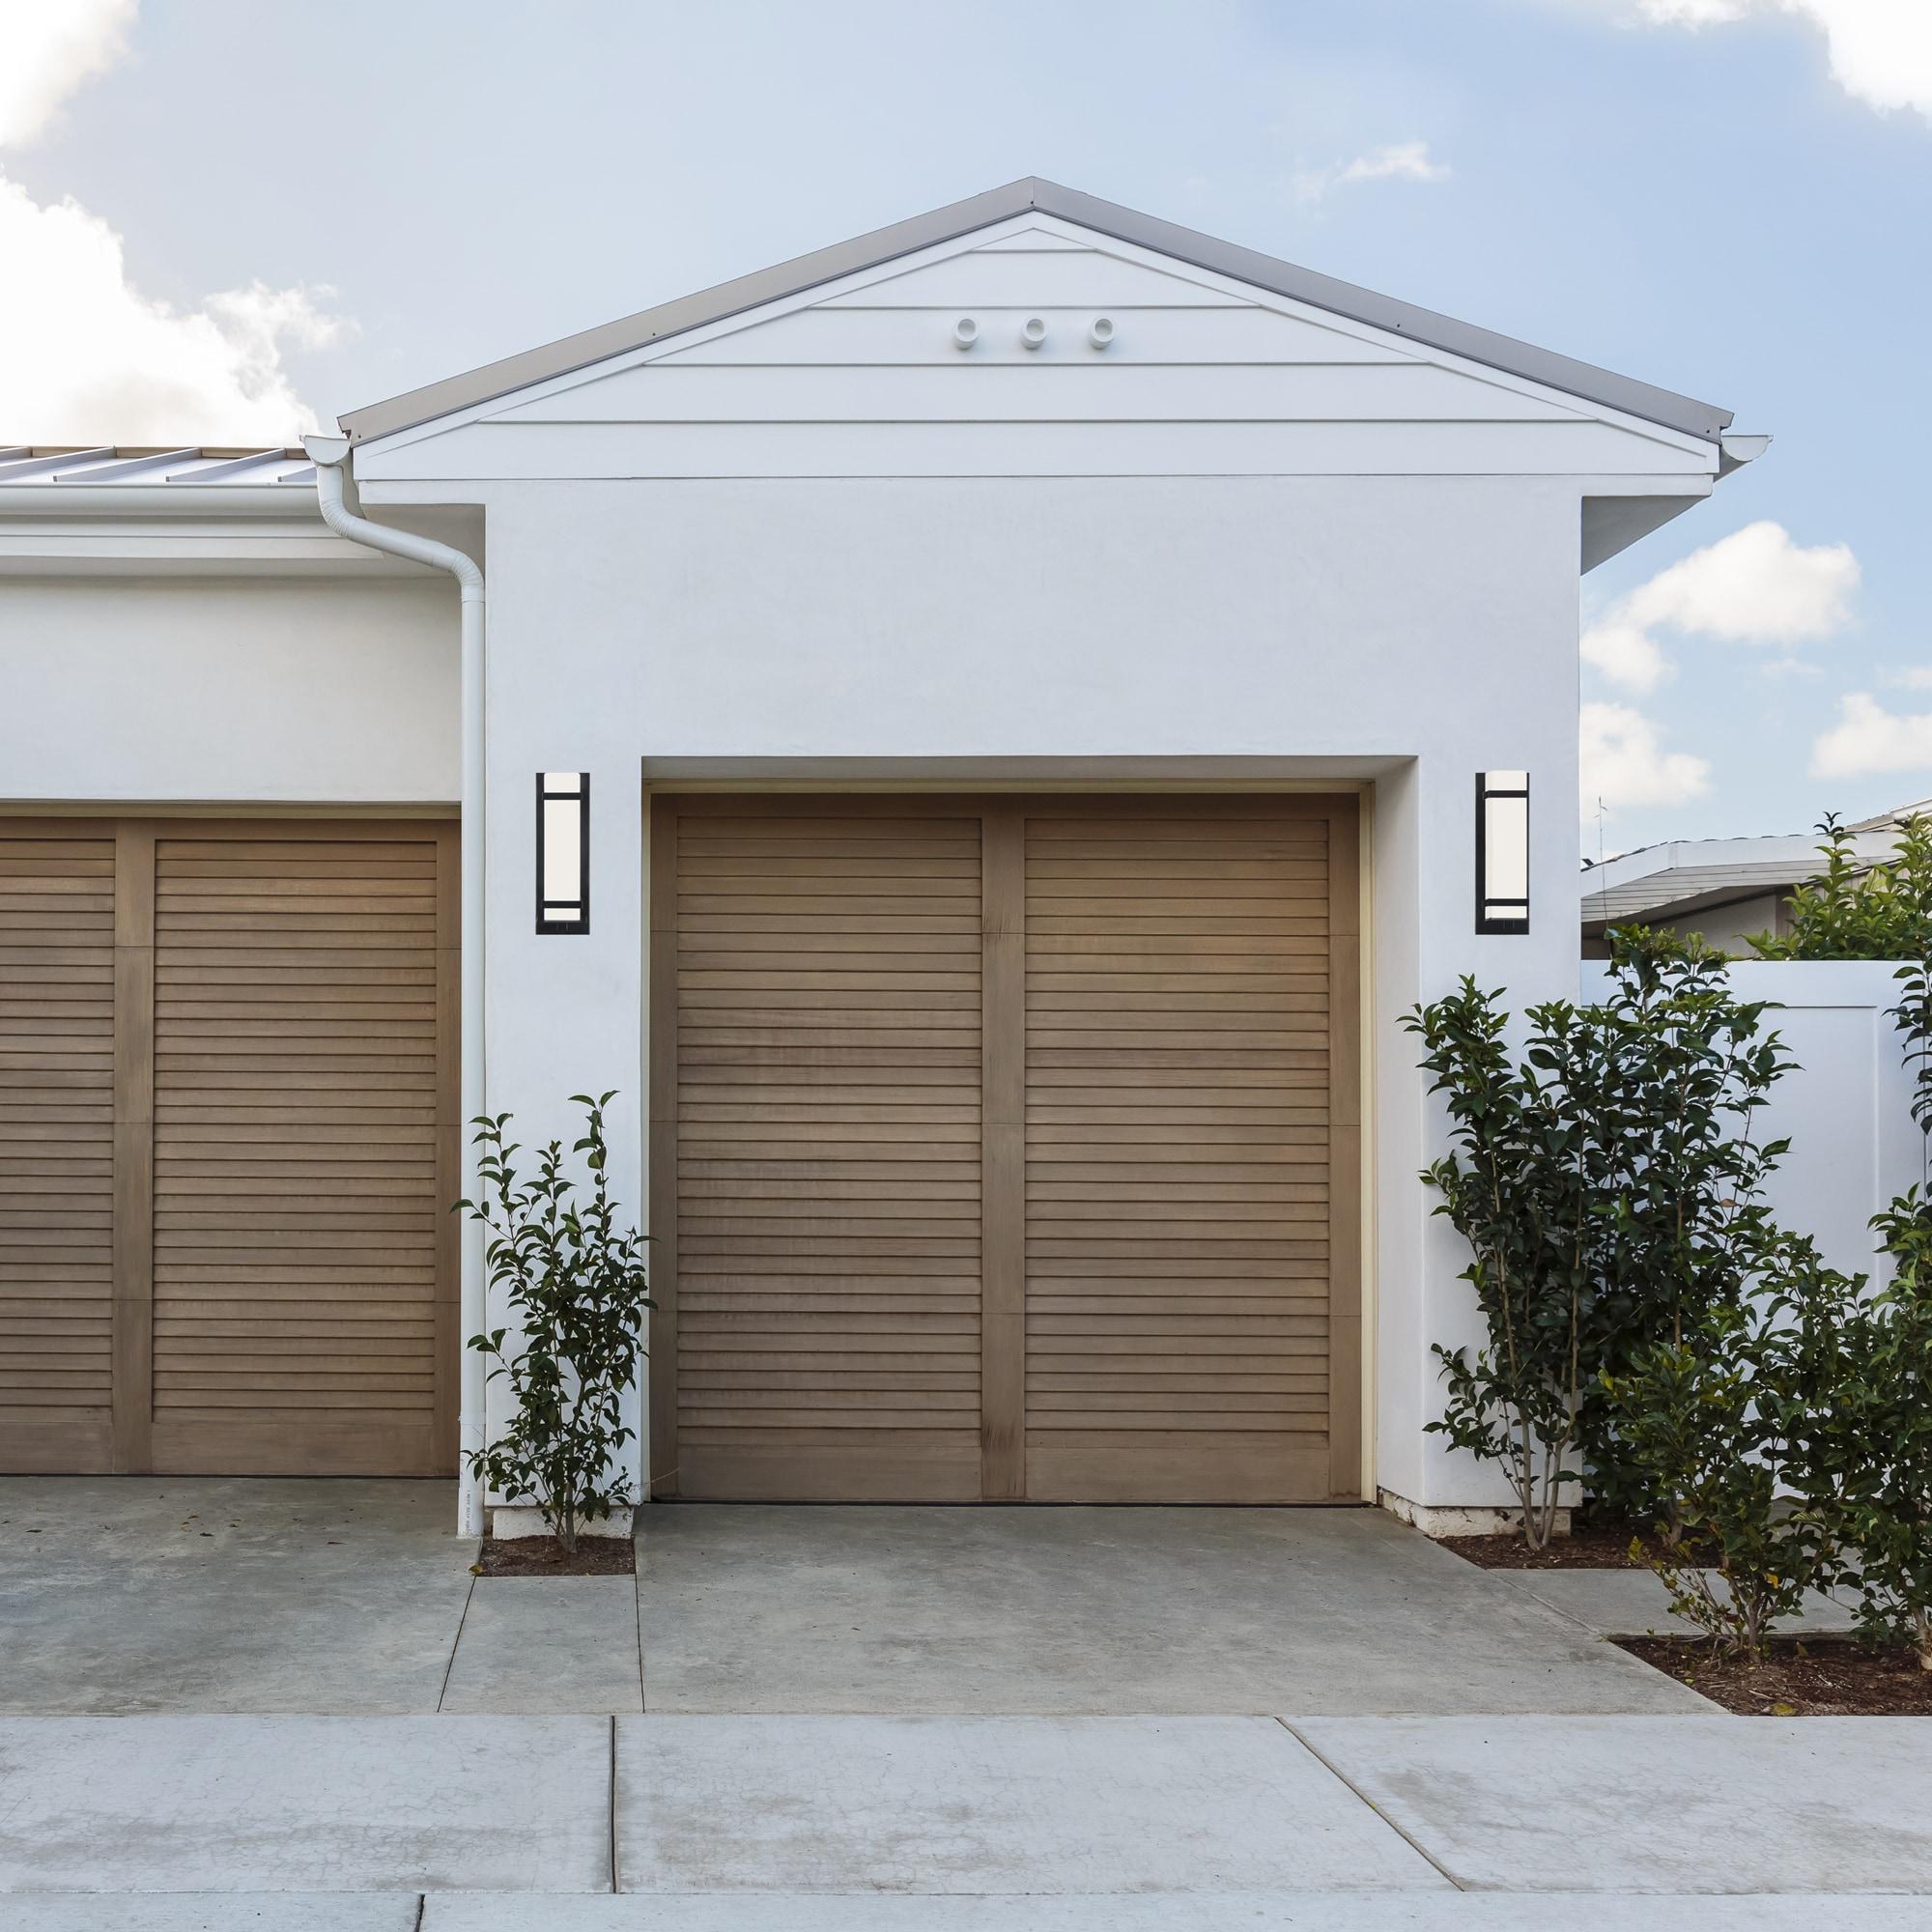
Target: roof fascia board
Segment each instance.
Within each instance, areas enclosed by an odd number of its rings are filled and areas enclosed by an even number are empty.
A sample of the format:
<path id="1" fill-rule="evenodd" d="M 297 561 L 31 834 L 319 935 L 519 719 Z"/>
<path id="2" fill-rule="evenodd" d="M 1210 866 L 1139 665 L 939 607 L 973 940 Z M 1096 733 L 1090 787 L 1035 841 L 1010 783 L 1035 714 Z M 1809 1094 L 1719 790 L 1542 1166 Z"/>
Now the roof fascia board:
<path id="1" fill-rule="evenodd" d="M 386 456 L 501 414 L 504 409 L 541 402 L 587 384 L 610 380 L 634 369 L 811 307 L 846 282 L 853 293 L 890 278 L 875 271 L 900 263 L 895 272 L 913 272 L 948 257 L 949 245 L 964 236 L 950 235 L 884 262 L 864 263 L 840 274 L 792 290 L 775 294 L 761 301 L 611 351 L 587 364 L 576 364 L 503 392 L 481 396 L 463 407 L 374 438 Z M 1005 217 L 964 232 L 971 234 L 1001 226 Z"/>
<path id="2" fill-rule="evenodd" d="M 1043 209 L 1096 231 L 1384 330 L 1705 440 L 1713 440 L 1734 419 L 1730 412 L 1320 273 L 1054 184 L 1040 183 Z"/>
<path id="3" fill-rule="evenodd" d="M 1094 232 L 1599 405 L 1702 440 L 1713 441 L 1733 420 L 1729 412 L 1338 280 L 1040 179 L 1027 178 L 932 212 L 341 415 L 341 426 L 355 443 L 372 441 L 805 292 L 1031 212 L 1057 216 Z"/>
<path id="4" fill-rule="evenodd" d="M 1196 286 L 1241 298 L 1267 312 L 1286 316 L 1359 344 L 1370 344 L 1394 354 L 1568 412 L 1578 420 L 1596 420 L 1664 446 L 1708 460 L 1715 476 L 1719 451 L 1709 438 L 1666 425 L 1490 362 L 1481 361 L 1411 336 L 1412 349 L 1392 341 L 1387 329 L 1359 317 L 1318 306 L 1296 296 L 1196 264 L 1178 263 L 1172 253 L 1117 236 L 1104 236 L 1115 247 L 1094 249 L 1112 259 L 1173 274 L 1178 267 L 1195 267 L 1196 277 L 1177 276 Z M 878 282 L 916 272 L 926 263 L 907 259 Z M 674 355 L 681 344 L 654 346 L 639 361 Z M 1069 217 L 1050 217 L 1071 231 L 1083 227 Z M 712 335 L 730 332 L 723 325 Z"/>
<path id="5" fill-rule="evenodd" d="M 1359 344 L 1371 344 L 1406 363 L 1428 362 L 1447 372 L 1565 410 L 1579 420 L 1595 420 L 1709 465 L 1704 474 L 1666 470 L 1651 480 L 1627 476 L 1582 478 L 1584 496 L 1645 494 L 1681 497 L 1681 507 L 1709 493 L 1716 475 L 1717 446 L 1708 440 L 1550 388 L 1524 377 L 1424 345 L 1400 343 L 1373 326 L 1209 270 L 1179 278 Z M 895 259 L 856 270 L 846 275 L 606 356 L 592 365 L 566 370 L 503 395 L 482 398 L 463 409 L 385 436 L 367 447 L 370 454 L 394 455 L 523 407 L 554 398 L 586 384 L 603 382 L 835 298 L 860 294 L 955 256 L 957 236 Z M 1045 233 L 1080 240 L 1091 252 L 1171 275 L 1183 267 L 1163 253 L 1082 228 L 1074 221 L 1031 211 L 972 232 Z M 359 483 L 372 482 L 365 464 Z"/>
<path id="6" fill-rule="evenodd" d="M 1037 207 L 1032 191 L 1041 184 L 1028 179 L 995 189 L 561 339 L 342 415 L 339 423 L 354 443 L 368 441 L 589 366 L 593 363 L 803 293 L 846 276 L 962 236 Z"/>
<path id="7" fill-rule="evenodd" d="M 225 484 L 167 486 L 153 483 L 93 485 L 78 480 L 63 484 L 11 484 L 0 487 L 0 524 L 16 519 L 73 519 L 104 517 L 136 519 L 184 519 L 268 518 L 293 524 L 313 524 L 321 521 L 313 489 L 299 486 L 286 489 L 267 484 Z"/>

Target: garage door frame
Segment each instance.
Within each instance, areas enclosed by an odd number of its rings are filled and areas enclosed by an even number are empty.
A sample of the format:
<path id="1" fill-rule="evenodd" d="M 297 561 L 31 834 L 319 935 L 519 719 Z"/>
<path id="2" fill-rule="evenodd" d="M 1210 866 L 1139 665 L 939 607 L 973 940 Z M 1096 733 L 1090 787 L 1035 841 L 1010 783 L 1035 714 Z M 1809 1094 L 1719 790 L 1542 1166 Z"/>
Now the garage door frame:
<path id="1" fill-rule="evenodd" d="M 1180 810 L 1232 817 L 1296 816 L 1325 820 L 1329 844 L 1329 1401 L 1326 1495 L 1308 1500 L 1358 1503 L 1364 1494 L 1363 1321 L 1362 922 L 1361 801 L 1353 792 L 1118 793 L 717 792 L 659 792 L 649 797 L 647 1041 L 649 1076 L 648 1172 L 653 1232 L 648 1465 L 650 1494 L 668 1499 L 679 1494 L 677 1383 L 678 1231 L 678 828 L 681 817 L 796 812 L 973 817 L 981 826 L 981 1010 L 984 1053 L 981 1137 L 981 1501 L 1025 1499 L 1025 825 L 1028 818 L 1106 811 L 1155 816 Z"/>
<path id="2" fill-rule="evenodd" d="M 454 1212 L 438 1211 L 434 1250 L 434 1381 L 426 1455 L 395 1432 L 386 1434 L 356 1423 L 314 1424 L 297 1443 L 279 1422 L 230 1426 L 213 1459 L 163 1430 L 158 1455 L 153 1399 L 155 1252 L 156 938 L 156 845 L 169 839 L 298 842 L 327 840 L 430 842 L 437 850 L 434 919 L 436 1078 L 434 1183 L 440 1211 L 460 1193 L 460 906 L 459 826 L 451 817 L 134 815 L 80 811 L 55 815 L 0 815 L 0 837 L 11 840 L 111 838 L 114 846 L 111 1406 L 109 1427 L 82 1457 L 37 1436 L 34 1408 L 0 1415 L 0 1469 L 32 1473 L 447 1474 L 456 1467 L 459 1224 Z"/>

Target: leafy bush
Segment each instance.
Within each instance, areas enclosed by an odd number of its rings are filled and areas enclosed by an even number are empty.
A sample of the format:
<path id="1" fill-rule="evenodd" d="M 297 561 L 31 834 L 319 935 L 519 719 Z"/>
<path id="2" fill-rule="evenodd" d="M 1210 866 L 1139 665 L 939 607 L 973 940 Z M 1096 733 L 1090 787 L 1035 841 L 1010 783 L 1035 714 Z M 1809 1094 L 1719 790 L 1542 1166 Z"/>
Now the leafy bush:
<path id="1" fill-rule="evenodd" d="M 1445 1094 L 1456 1151 L 1423 1172 L 1444 1197 L 1438 1208 L 1468 1242 L 1474 1257 L 1461 1278 L 1470 1281 L 1489 1328 L 1490 1346 L 1475 1352 L 1434 1346 L 1448 1386 L 1444 1416 L 1427 1426 L 1477 1458 L 1503 1466 L 1519 1502 L 1524 1533 L 1532 1548 L 1544 1548 L 1552 1532 L 1561 1485 L 1575 1475 L 1565 1465 L 1581 1396 L 1581 1344 L 1589 1284 L 1585 1130 L 1567 1107 L 1564 1072 L 1577 1042 L 1577 1009 L 1559 1002 L 1530 1009 L 1533 1036 L 1527 1065 L 1516 1065 L 1503 1040 L 1506 1014 L 1465 976 L 1457 994 L 1409 1015 L 1403 1024 L 1424 1041 L 1423 1068 L 1435 1076 L 1431 1091 Z"/>
<path id="2" fill-rule="evenodd" d="M 1767 932 L 1749 936 L 1748 942 L 1761 958 L 1786 960 L 1852 959 L 1918 961 L 1932 955 L 1932 818 L 1909 814 L 1899 820 L 1895 851 L 1889 860 L 1868 864 L 1856 856 L 1854 835 L 1830 813 L 1818 824 L 1825 866 L 1818 877 L 1801 886 L 1788 899 L 1790 930 L 1781 936 Z"/>
<path id="3" fill-rule="evenodd" d="M 1525 1536 L 1539 1548 L 1552 1524 L 1566 1460 L 1578 1454 L 1598 1499 L 1620 1509 L 1651 1505 L 1650 1474 L 1622 1454 L 1619 1417 L 1603 1385 L 1658 1344 L 1681 1342 L 1715 1308 L 1737 1305 L 1772 1230 L 1761 1188 L 1786 1143 L 1753 1141 L 1754 1117 L 1790 1063 L 1764 1025 L 1765 1003 L 1738 1002 L 1729 989 L 1723 956 L 1697 940 L 1634 930 L 1616 932 L 1611 989 L 1601 1006 L 1550 1003 L 1528 1009 L 1529 1037 L 1521 1065 L 1510 1057 L 1498 999 L 1464 979 L 1457 995 L 1412 1013 L 1404 1024 L 1421 1038 L 1433 1092 L 1446 1095 L 1455 1151 L 1423 1172 L 1474 1254 L 1467 1270 L 1488 1326 L 1490 1347 L 1475 1353 L 1435 1349 L 1449 1391 L 1443 1419 L 1430 1426 L 1480 1459 L 1503 1464 L 1521 1506 Z"/>
<path id="4" fill-rule="evenodd" d="M 1868 1300 L 1855 1300 L 1844 1310 L 1833 1339 L 1837 1350 L 1828 1403 L 1821 1408 L 1810 1488 L 1822 1528 L 1845 1554 L 1836 1579 L 1858 1597 L 1861 1624 L 1873 1634 L 1913 1644 L 1922 1668 L 1932 1672 L 1932 1224 L 1916 1191 L 1875 1220 L 1897 1270 L 1889 1288 Z"/>
<path id="5" fill-rule="evenodd" d="M 1764 1020 L 1769 1003 L 1740 1001 L 1730 988 L 1725 955 L 1697 939 L 1629 927 L 1614 932 L 1611 981 L 1604 1001 L 1579 1016 L 1588 1050 L 1571 1055 L 1566 1105 L 1587 1126 L 1591 1291 L 1582 1350 L 1589 1366 L 1577 1432 L 1597 1501 L 1613 1510 L 1640 1509 L 1649 1503 L 1643 1478 L 1627 1464 L 1600 1377 L 1626 1373 L 1642 1350 L 1693 1333 L 1711 1310 L 1738 1304 L 1774 1234 L 1763 1189 L 1789 1142 L 1755 1138 L 1756 1118 L 1777 1081 L 1795 1065 Z"/>
<path id="6" fill-rule="evenodd" d="M 1759 1249 L 1762 1279 L 1747 1300 L 1713 1305 L 1679 1340 L 1658 1342 L 1638 1351 L 1627 1372 L 1603 1378 L 1623 1453 L 1660 1505 L 1632 1548 L 1667 1585 L 1672 1609 L 1701 1630 L 1720 1652 L 1761 1660 L 1774 1623 L 1800 1610 L 1805 1590 L 1830 1574 L 1831 1529 L 1811 1485 L 1823 1473 L 1814 1439 L 1833 1389 L 1837 1325 L 1861 1285 L 1822 1266 L 1809 1240 L 1775 1236 Z"/>
<path id="7" fill-rule="evenodd" d="M 581 1524 L 632 1505 L 630 1483 L 614 1460 L 637 1434 L 621 1422 L 623 1397 L 636 1383 L 649 1300 L 642 1236 L 618 1229 L 609 1188 L 604 1111 L 613 1094 L 571 1096 L 587 1111 L 585 1133 L 572 1145 L 591 1179 L 587 1198 L 580 1205 L 557 1140 L 541 1149 L 534 1179 L 521 1181 L 511 1161 L 522 1150 L 503 1136 L 512 1116 L 481 1117 L 474 1122 L 485 1200 L 457 1204 L 488 1229 L 487 1259 L 491 1282 L 517 1319 L 518 1335 L 511 1347 L 507 1328 L 470 1337 L 468 1346 L 492 1359 L 489 1380 L 506 1380 L 516 1404 L 507 1428 L 497 1441 L 470 1456 L 471 1471 L 505 1497 L 533 1499 L 564 1550 L 575 1550 Z"/>
<path id="8" fill-rule="evenodd" d="M 1932 1671 L 1932 1205 L 1914 1190 L 1872 1221 L 1895 1271 L 1890 1287 L 1872 1298 L 1849 1300 L 1838 1325 L 1833 1372 L 1816 1422 L 1809 1506 L 1841 1550 L 1838 1579 L 1858 1596 L 1865 1628 L 1913 1644 L 1923 1666 Z M 1922 1130 L 1932 1133 L 1932 817 L 1903 816 L 1891 858 L 1867 866 L 1855 856 L 1853 836 L 1830 814 L 1820 824 L 1825 869 L 1790 897 L 1790 931 L 1752 937 L 1753 948 L 1767 959 L 1857 959 L 1898 961 L 1903 996 L 1891 1015 L 1905 1038 L 1905 1060 L 1915 1078 L 1913 1113 Z"/>

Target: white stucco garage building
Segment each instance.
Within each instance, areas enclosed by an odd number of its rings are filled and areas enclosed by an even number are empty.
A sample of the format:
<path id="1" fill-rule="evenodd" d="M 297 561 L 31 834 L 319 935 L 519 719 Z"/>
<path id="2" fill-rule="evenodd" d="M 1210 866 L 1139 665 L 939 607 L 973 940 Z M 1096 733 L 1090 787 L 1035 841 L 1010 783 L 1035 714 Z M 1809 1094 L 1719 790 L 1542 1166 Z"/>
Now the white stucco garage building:
<path id="1" fill-rule="evenodd" d="M 303 452 L 13 451 L 0 464 L 0 1468 L 454 1471 L 478 1275 L 451 1219 L 463 1115 L 513 1109 L 526 1138 L 567 1127 L 569 1093 L 613 1087 L 622 1185 L 658 1243 L 647 1454 L 659 1495 L 1475 1503 L 1481 1482 L 1423 1434 L 1438 1399 L 1428 1345 L 1469 1333 L 1461 1257 L 1415 1177 L 1437 1144 L 1401 1013 L 1470 972 L 1520 1003 L 1576 991 L 1577 580 L 1757 452 L 1718 410 L 1033 180 L 346 416 L 346 445 L 312 445 L 354 514 L 456 547 L 473 565 L 468 712 L 457 578 L 326 526 Z M 587 905 L 572 862 L 537 873 L 540 775 L 588 793 Z M 1476 837 L 1484 774 L 1492 792 L 1486 889 Z"/>

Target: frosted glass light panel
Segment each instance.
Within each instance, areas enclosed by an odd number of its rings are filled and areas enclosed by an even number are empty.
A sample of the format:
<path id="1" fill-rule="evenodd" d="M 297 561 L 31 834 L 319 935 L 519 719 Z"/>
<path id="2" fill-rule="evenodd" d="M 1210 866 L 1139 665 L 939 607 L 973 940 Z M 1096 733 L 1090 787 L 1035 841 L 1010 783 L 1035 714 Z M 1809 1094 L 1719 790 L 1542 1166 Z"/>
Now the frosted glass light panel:
<path id="1" fill-rule="evenodd" d="M 1476 932 L 1492 935 L 1525 935 L 1529 929 L 1529 777 L 1524 771 L 1492 771 L 1476 775 Z"/>
<path id="2" fill-rule="evenodd" d="M 544 772 L 537 775 L 536 822 L 536 930 L 538 934 L 587 934 L 589 930 L 589 773 Z"/>

